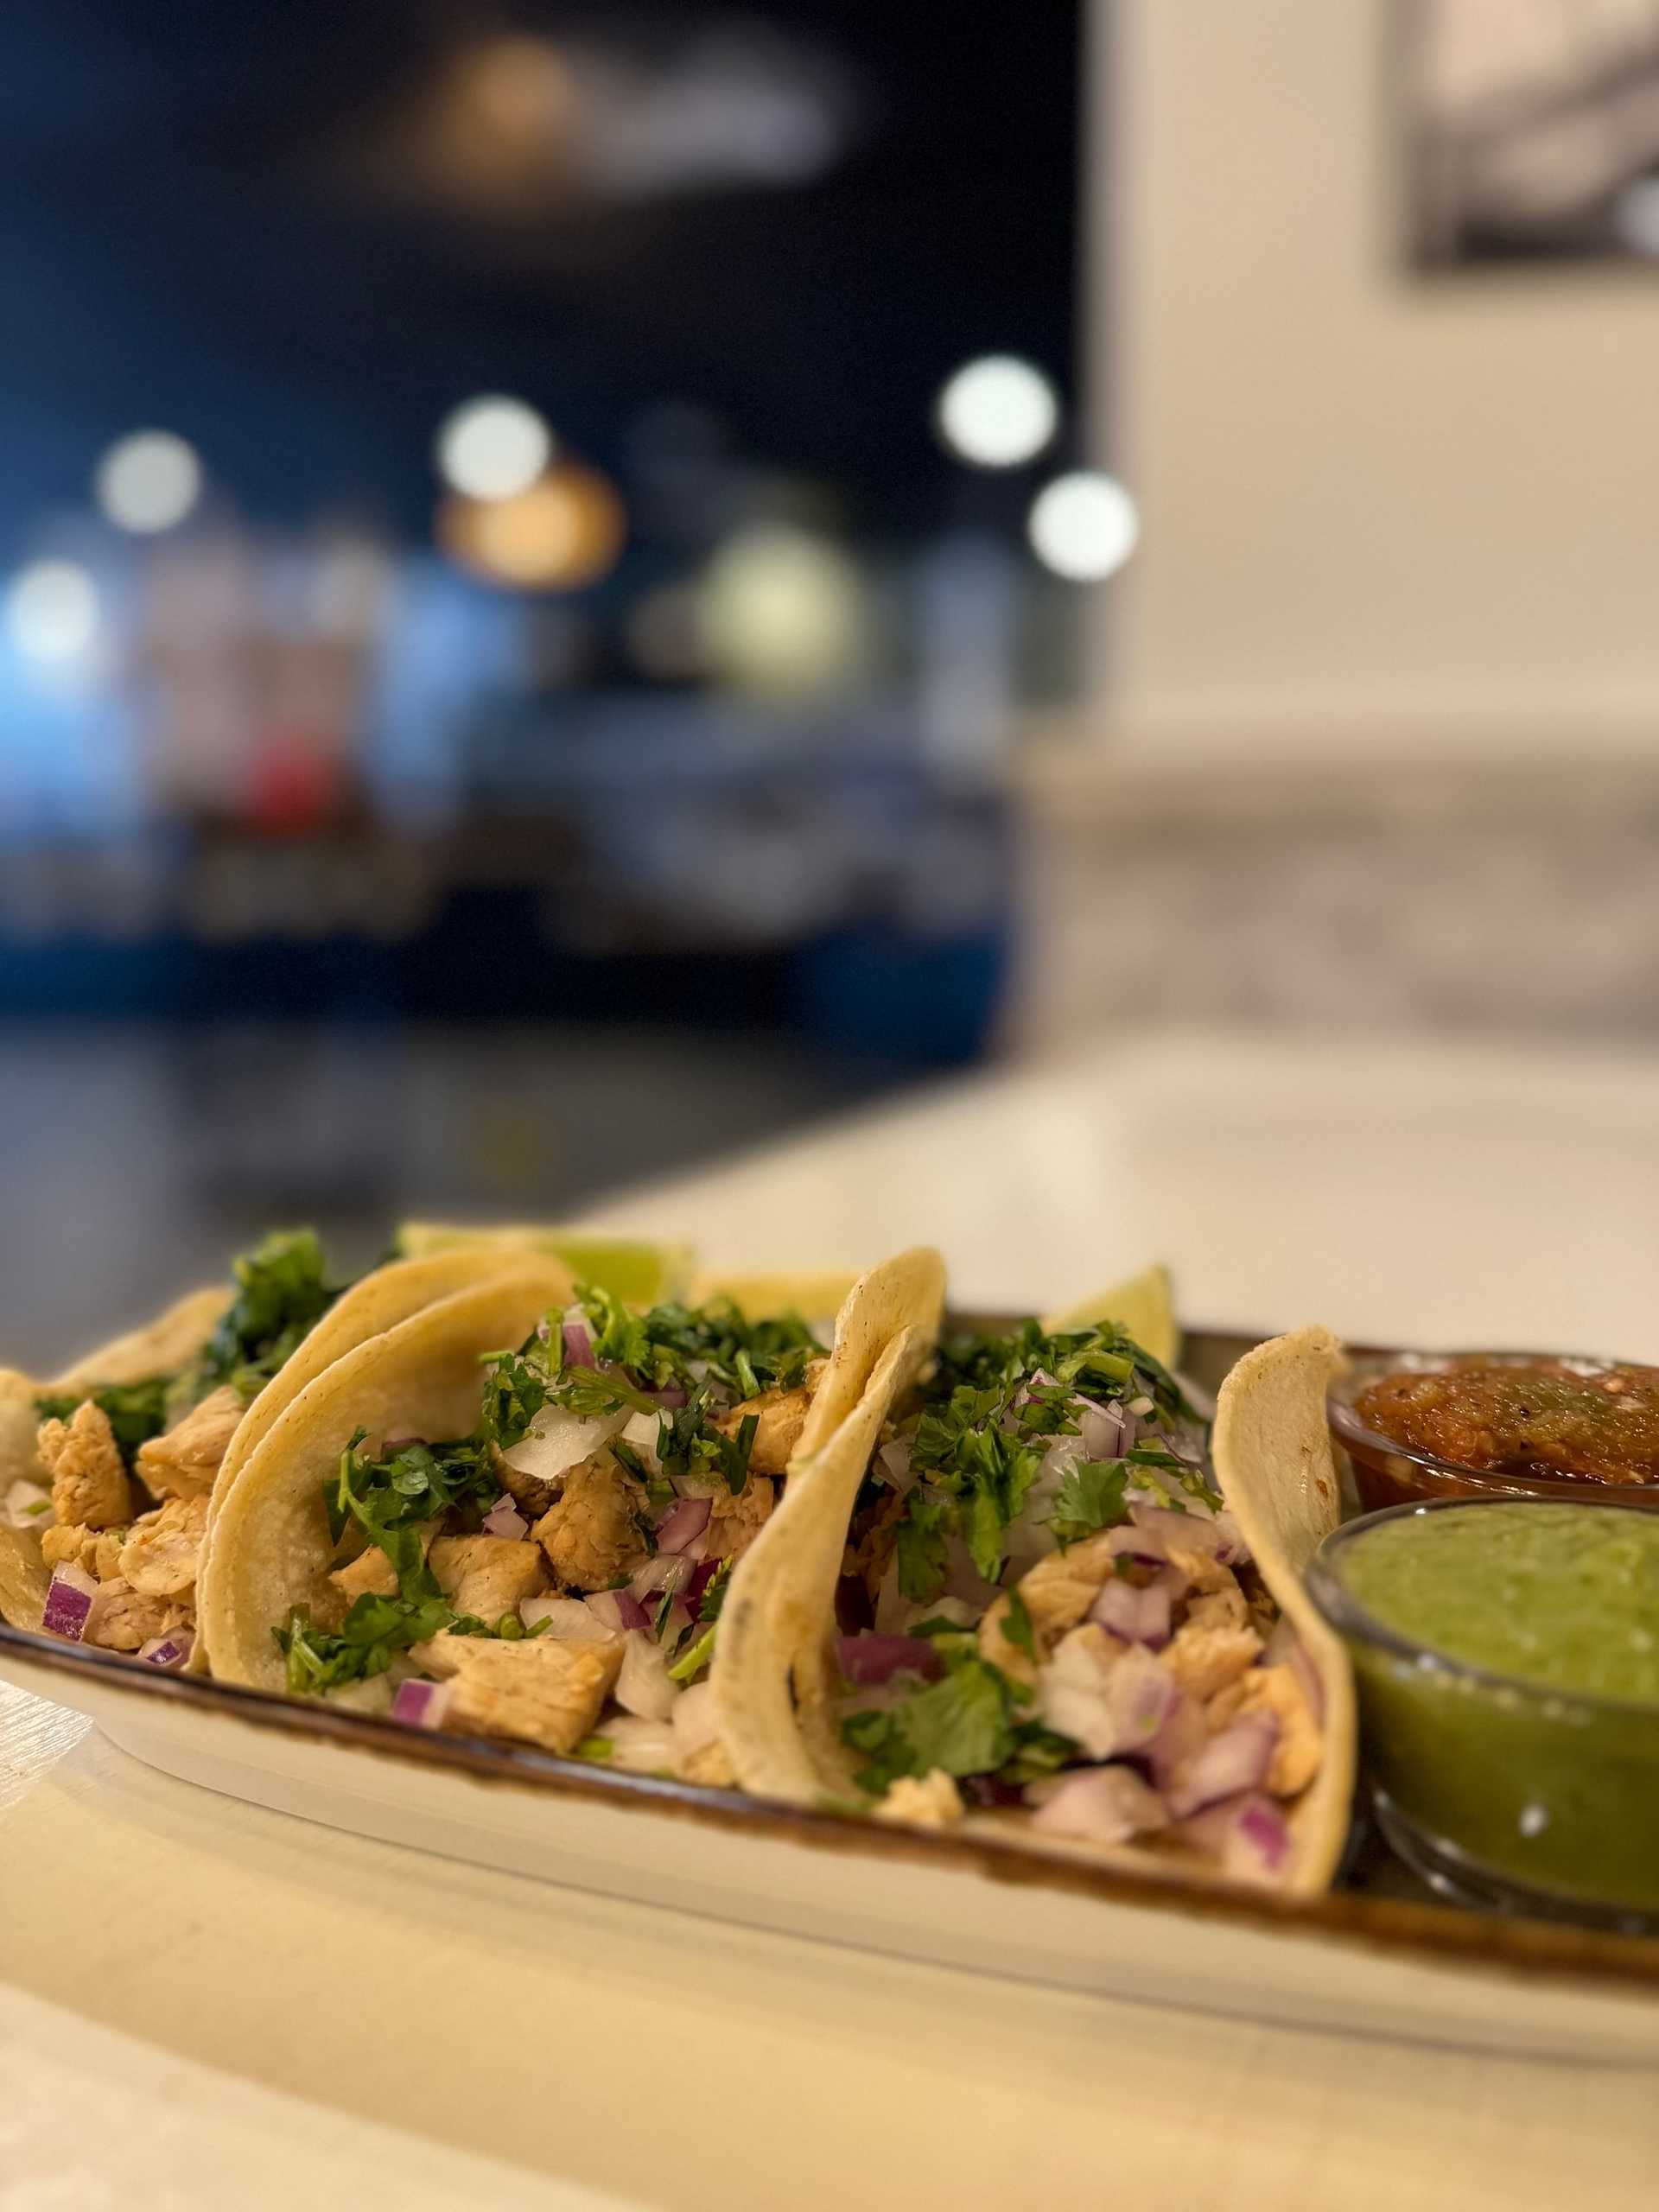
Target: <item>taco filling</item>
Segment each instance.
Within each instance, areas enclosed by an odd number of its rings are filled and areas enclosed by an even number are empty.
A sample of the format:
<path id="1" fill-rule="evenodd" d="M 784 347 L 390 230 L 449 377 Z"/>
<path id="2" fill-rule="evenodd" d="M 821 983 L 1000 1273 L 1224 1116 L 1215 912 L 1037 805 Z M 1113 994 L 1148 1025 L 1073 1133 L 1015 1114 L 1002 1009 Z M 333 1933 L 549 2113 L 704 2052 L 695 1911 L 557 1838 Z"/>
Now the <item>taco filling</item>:
<path id="1" fill-rule="evenodd" d="M 334 1549 L 324 1595 L 272 1627 L 291 1693 L 338 1696 L 423 1726 L 509 1737 L 627 1769 L 717 1783 L 733 1779 L 717 1741 L 706 1678 L 730 1568 L 767 1520 L 827 1366 L 827 1350 L 798 1315 L 751 1321 L 730 1300 L 632 1312 L 604 1289 L 578 1285 L 574 1302 L 545 1316 L 520 1345 L 484 1355 L 477 1424 L 459 1440 L 357 1432 L 321 1490 Z"/>
<path id="2" fill-rule="evenodd" d="M 275 1234 L 235 1264 L 236 1289 L 214 1325 L 177 1368 L 127 1382 L 83 1381 L 35 1392 L 34 1466 L 8 1486 L 0 1510 L 11 1528 L 35 1533 L 48 1575 L 41 1624 L 51 1632 L 168 1668 L 186 1662 L 194 1638 L 196 1578 L 213 1482 L 247 1408 L 338 1296 L 314 1233 Z"/>
<path id="3" fill-rule="evenodd" d="M 935 1377 L 890 1427 L 863 1485 L 842 1565 L 837 1728 L 858 1792 L 880 1817 L 939 1826 L 977 1810 L 1022 1808 L 1034 1832 L 1095 1845 L 1172 1844 L 1200 1853 L 1230 1875 L 1274 1879 L 1292 1852 L 1285 1808 L 1307 1789 L 1322 1762 L 1321 1686 L 1288 1623 L 1281 1621 L 1214 1481 L 1206 1421 L 1162 1363 L 1113 1325 L 1049 1332 L 1033 1320 L 1007 1335 L 964 1337 L 942 1345 Z"/>

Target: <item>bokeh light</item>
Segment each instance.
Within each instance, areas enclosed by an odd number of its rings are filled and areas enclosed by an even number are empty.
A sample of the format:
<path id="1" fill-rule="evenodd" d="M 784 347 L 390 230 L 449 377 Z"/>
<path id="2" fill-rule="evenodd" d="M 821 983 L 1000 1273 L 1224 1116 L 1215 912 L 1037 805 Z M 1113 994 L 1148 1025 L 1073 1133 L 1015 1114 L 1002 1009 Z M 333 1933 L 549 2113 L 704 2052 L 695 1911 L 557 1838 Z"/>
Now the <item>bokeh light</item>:
<path id="1" fill-rule="evenodd" d="M 154 534 L 174 527 L 188 515 L 200 498 L 203 469 L 194 448 L 184 439 L 167 430 L 135 431 L 113 443 L 99 461 L 94 476 L 94 497 L 105 517 L 118 528 L 137 534 Z"/>
<path id="2" fill-rule="evenodd" d="M 944 385 L 938 401 L 938 427 L 944 443 L 962 459 L 984 468 L 1014 467 L 1031 461 L 1049 444 L 1058 423 L 1058 402 L 1052 383 L 1033 364 L 1012 355 L 991 355 L 972 360 L 957 370 Z"/>
<path id="3" fill-rule="evenodd" d="M 17 650 L 27 658 L 46 664 L 74 660 L 92 644 L 99 624 L 99 595 L 91 573 L 76 563 L 51 560 L 29 564 L 17 574 L 8 594 L 6 613 L 9 630 Z"/>
<path id="4" fill-rule="evenodd" d="M 1028 517 L 1028 536 L 1038 557 L 1055 574 L 1072 582 L 1097 582 L 1110 576 L 1129 558 L 1139 539 L 1140 524 L 1137 507 L 1127 490 L 1113 478 L 1102 473 L 1078 471 L 1055 479 L 1036 497 Z"/>
<path id="5" fill-rule="evenodd" d="M 436 462 L 441 475 L 454 492 L 475 500 L 508 499 L 524 493 L 543 474 L 555 449 L 551 429 L 539 412 L 524 402 L 507 396 L 477 397 L 455 409 L 441 425 L 436 445 Z"/>
<path id="6" fill-rule="evenodd" d="M 608 480 L 589 468 L 563 463 L 511 499 L 447 499 L 440 507 L 436 526 L 438 539 L 453 560 L 486 580 L 524 589 L 575 590 L 597 582 L 614 566 L 626 537 L 626 518 L 620 499 Z"/>
<path id="7" fill-rule="evenodd" d="M 805 696 L 837 688 L 852 674 L 862 655 L 866 624 L 865 590 L 857 567 L 841 546 L 815 533 L 784 524 L 756 524 L 735 533 L 716 553 L 707 573 L 702 594 L 701 627 L 710 664 L 734 688 L 767 697 Z"/>

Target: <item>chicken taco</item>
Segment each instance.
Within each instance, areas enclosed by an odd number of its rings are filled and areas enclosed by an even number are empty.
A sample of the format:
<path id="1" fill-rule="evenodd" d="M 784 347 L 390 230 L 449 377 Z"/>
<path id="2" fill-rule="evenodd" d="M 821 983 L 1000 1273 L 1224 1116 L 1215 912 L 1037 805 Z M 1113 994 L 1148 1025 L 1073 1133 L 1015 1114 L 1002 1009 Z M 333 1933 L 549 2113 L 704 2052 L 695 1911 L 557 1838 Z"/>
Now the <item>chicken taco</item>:
<path id="1" fill-rule="evenodd" d="M 734 1565 L 767 1521 L 791 1467 L 823 1454 L 862 1400 L 900 1318 L 943 1297 L 938 1255 L 909 1253 L 860 1279 L 824 1334 L 795 1311 L 749 1313 L 724 1294 L 638 1309 L 520 1249 L 511 1265 L 385 1330 L 337 1359 L 299 1392 L 251 1450 L 221 1507 L 201 1585 L 201 1628 L 211 1670 L 219 1680 L 334 1700 L 426 1727 L 503 1737 L 629 1769 L 717 1783 L 733 1779 L 708 1688 L 725 1593 Z"/>
<path id="2" fill-rule="evenodd" d="M 1213 1422 L 1165 1362 L 1112 1322 L 1030 1322 L 1007 1331 L 950 1337 L 925 1368 L 923 1325 L 882 1365 L 833 1446 L 797 1472 L 791 1497 L 733 1578 L 716 1691 L 739 1783 L 759 1794 L 861 1808 L 892 1821 L 1007 1835 L 1101 1861 L 1317 1891 L 1332 1879 L 1347 1829 L 1355 1758 L 1352 1691 L 1342 1649 L 1303 1597 L 1300 1568 L 1339 1511 L 1323 1405 L 1336 1342 L 1319 1329 L 1275 1340 L 1243 1360 L 1224 1385 Z"/>
<path id="3" fill-rule="evenodd" d="M 293 1397 L 341 1353 L 462 1285 L 502 1271 L 500 1255 L 460 1251 L 378 1268 L 348 1287 L 332 1281 L 315 1235 L 302 1231 L 275 1235 L 235 1263 L 233 1285 L 191 1293 L 146 1326 L 92 1352 L 49 1382 L 0 1373 L 0 1618 L 170 1666 L 202 1664 L 194 1640 L 194 1591 L 213 1516 L 248 1456 Z"/>

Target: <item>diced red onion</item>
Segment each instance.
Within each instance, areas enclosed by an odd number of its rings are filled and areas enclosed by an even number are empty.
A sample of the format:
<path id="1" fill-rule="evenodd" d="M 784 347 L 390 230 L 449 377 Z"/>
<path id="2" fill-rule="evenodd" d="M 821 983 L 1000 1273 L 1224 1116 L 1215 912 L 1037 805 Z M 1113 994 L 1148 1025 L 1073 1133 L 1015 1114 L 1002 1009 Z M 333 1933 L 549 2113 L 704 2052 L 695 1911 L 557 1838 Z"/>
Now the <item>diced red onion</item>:
<path id="1" fill-rule="evenodd" d="M 656 1526 L 656 1539 L 658 1554 L 682 1554 L 708 1526 L 712 1510 L 712 1498 L 707 1496 L 681 1497 L 662 1515 Z"/>
<path id="2" fill-rule="evenodd" d="M 564 1361 L 567 1365 L 590 1367 L 594 1365 L 592 1336 L 584 1311 L 579 1306 L 567 1310 L 562 1322 L 562 1340 Z"/>
<path id="3" fill-rule="evenodd" d="M 376 1445 L 372 1440 L 365 1440 L 364 1447 L 368 1457 L 375 1457 L 415 1446 L 426 1446 L 430 1440 L 423 1434 L 410 1431 L 394 1430 L 385 1434 Z"/>
<path id="4" fill-rule="evenodd" d="M 1111 1670 L 1108 1681 L 1108 1703 L 1116 1723 L 1116 1748 L 1121 1753 L 1144 1752 L 1159 1734 L 1178 1691 L 1176 1683 L 1143 1643 L 1131 1644 Z"/>
<path id="5" fill-rule="evenodd" d="M 529 1628 L 541 1628 L 543 1633 L 562 1642 L 601 1642 L 621 1631 L 607 1624 L 581 1599 L 555 1595 L 543 1595 L 524 1599 L 519 1608 L 520 1618 Z"/>
<path id="6" fill-rule="evenodd" d="M 939 1656 L 928 1638 L 868 1631 L 837 1638 L 839 1661 L 842 1675 L 849 1683 L 881 1685 L 899 1671 L 910 1671 L 931 1680 L 937 1678 L 942 1670 Z"/>
<path id="7" fill-rule="evenodd" d="M 679 1386 L 665 1386 L 646 1393 L 658 1404 L 666 1410 L 676 1410 L 684 1407 L 688 1402 L 688 1393 Z"/>
<path id="8" fill-rule="evenodd" d="M 188 1634 L 176 1634 L 150 1639 L 140 1646 L 137 1655 L 138 1660 L 156 1669 L 171 1669 L 183 1665 L 190 1656 L 194 1638 Z"/>
<path id="9" fill-rule="evenodd" d="M 721 1562 L 718 1558 L 706 1557 L 698 1561 L 681 1595 L 682 1600 L 694 1618 L 697 1616 L 703 1596 L 720 1568 Z"/>
<path id="10" fill-rule="evenodd" d="M 605 1590 L 589 1595 L 582 1601 L 603 1626 L 617 1633 L 649 1627 L 651 1618 L 645 1608 L 627 1588 Z"/>
<path id="11" fill-rule="evenodd" d="M 480 1526 L 484 1532 L 497 1537 L 515 1541 L 522 1540 L 528 1535 L 529 1522 L 518 1511 L 512 1495 L 504 1492 L 483 1519 Z"/>
<path id="12" fill-rule="evenodd" d="M 1106 1550 L 1115 1556 L 1128 1558 L 1150 1566 L 1166 1565 L 1166 1554 L 1162 1538 L 1155 1532 L 1127 1523 L 1107 1531 Z"/>
<path id="13" fill-rule="evenodd" d="M 62 1564 L 54 1569 L 47 1592 L 41 1624 L 45 1632 L 79 1643 L 84 1636 L 92 1605 L 99 1586 L 95 1578 L 73 1564 Z"/>
<path id="14" fill-rule="evenodd" d="M 1168 1826 L 1170 1815 L 1155 1791 L 1128 1766 L 1109 1765 L 1072 1771 L 1033 1787 L 1026 1792 L 1028 1799 L 1040 1798 L 1039 1809 L 1033 1815 L 1032 1827 L 1040 1833 L 1109 1844 L 1121 1843 L 1137 1834 Z"/>
<path id="15" fill-rule="evenodd" d="M 680 1555 L 658 1553 L 645 1562 L 626 1586 L 632 1597 L 643 1603 L 668 1589 L 677 1592 L 683 1588 L 695 1571 L 696 1563 Z"/>
<path id="16" fill-rule="evenodd" d="M 1221 1551 L 1224 1534 L 1217 1519 L 1205 1513 L 1184 1511 L 1138 1501 L 1131 1506 L 1131 1524 L 1145 1536 L 1156 1540 L 1166 1556 L 1169 1547 L 1214 1556 Z"/>
<path id="17" fill-rule="evenodd" d="M 1178 1832 L 1183 1840 L 1219 1861 L 1223 1873 L 1236 1879 L 1272 1882 L 1286 1869 L 1291 1848 L 1290 1832 L 1281 1808 L 1265 1796 L 1250 1793 L 1224 1799 L 1181 1822 Z"/>
<path id="18" fill-rule="evenodd" d="M 1160 1650 L 1171 1639 L 1171 1592 L 1160 1578 L 1141 1587 L 1116 1575 L 1109 1580 L 1088 1616 L 1122 1640 Z"/>
<path id="19" fill-rule="evenodd" d="M 397 1722 L 427 1730 L 440 1728 L 451 1696 L 451 1684 L 410 1678 L 399 1684 L 390 1708 L 390 1717 Z"/>
<path id="20" fill-rule="evenodd" d="M 1210 1736 L 1202 1706 L 1197 1699 L 1183 1692 L 1178 1693 L 1158 1733 L 1147 1750 L 1154 1783 L 1161 1791 L 1168 1789 L 1178 1769 L 1204 1748 Z"/>
<path id="21" fill-rule="evenodd" d="M 664 1649 L 646 1632 L 636 1630 L 626 1637 L 623 1660 L 614 1691 L 615 1700 L 626 1712 L 644 1719 L 661 1721 L 669 1718 L 679 1692 L 667 1674 L 667 1660 Z"/>
<path id="22" fill-rule="evenodd" d="M 1278 1736 L 1278 1723 L 1270 1714 L 1243 1713 L 1177 1766 L 1166 1792 L 1170 1809 L 1178 1820 L 1185 1818 L 1238 1793 L 1257 1789 L 1265 1782 Z"/>

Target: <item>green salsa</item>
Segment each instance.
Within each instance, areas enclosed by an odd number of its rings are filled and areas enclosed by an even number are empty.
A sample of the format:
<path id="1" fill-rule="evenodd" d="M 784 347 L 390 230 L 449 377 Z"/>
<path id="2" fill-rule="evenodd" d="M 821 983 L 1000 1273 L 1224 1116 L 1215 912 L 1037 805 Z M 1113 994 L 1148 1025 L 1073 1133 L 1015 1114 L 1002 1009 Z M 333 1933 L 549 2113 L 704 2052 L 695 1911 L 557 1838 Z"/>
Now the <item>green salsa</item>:
<path id="1" fill-rule="evenodd" d="M 1382 1523 L 1344 1550 L 1341 1580 L 1354 1599 L 1383 1625 L 1480 1669 L 1549 1688 L 1659 1706 L 1659 1515 L 1560 1503 L 1516 1502 L 1404 1518 Z"/>
<path id="2" fill-rule="evenodd" d="M 1544 1898 L 1625 1923 L 1635 1913 L 1659 1925 L 1659 1515 L 1629 1506 L 1508 1500 L 1427 1505 L 1351 1524 L 1328 1539 L 1310 1574 L 1313 1596 L 1347 1642 L 1358 1694 L 1365 1764 L 1385 1830 L 1410 1859 L 1477 1892 L 1531 1906 Z"/>

